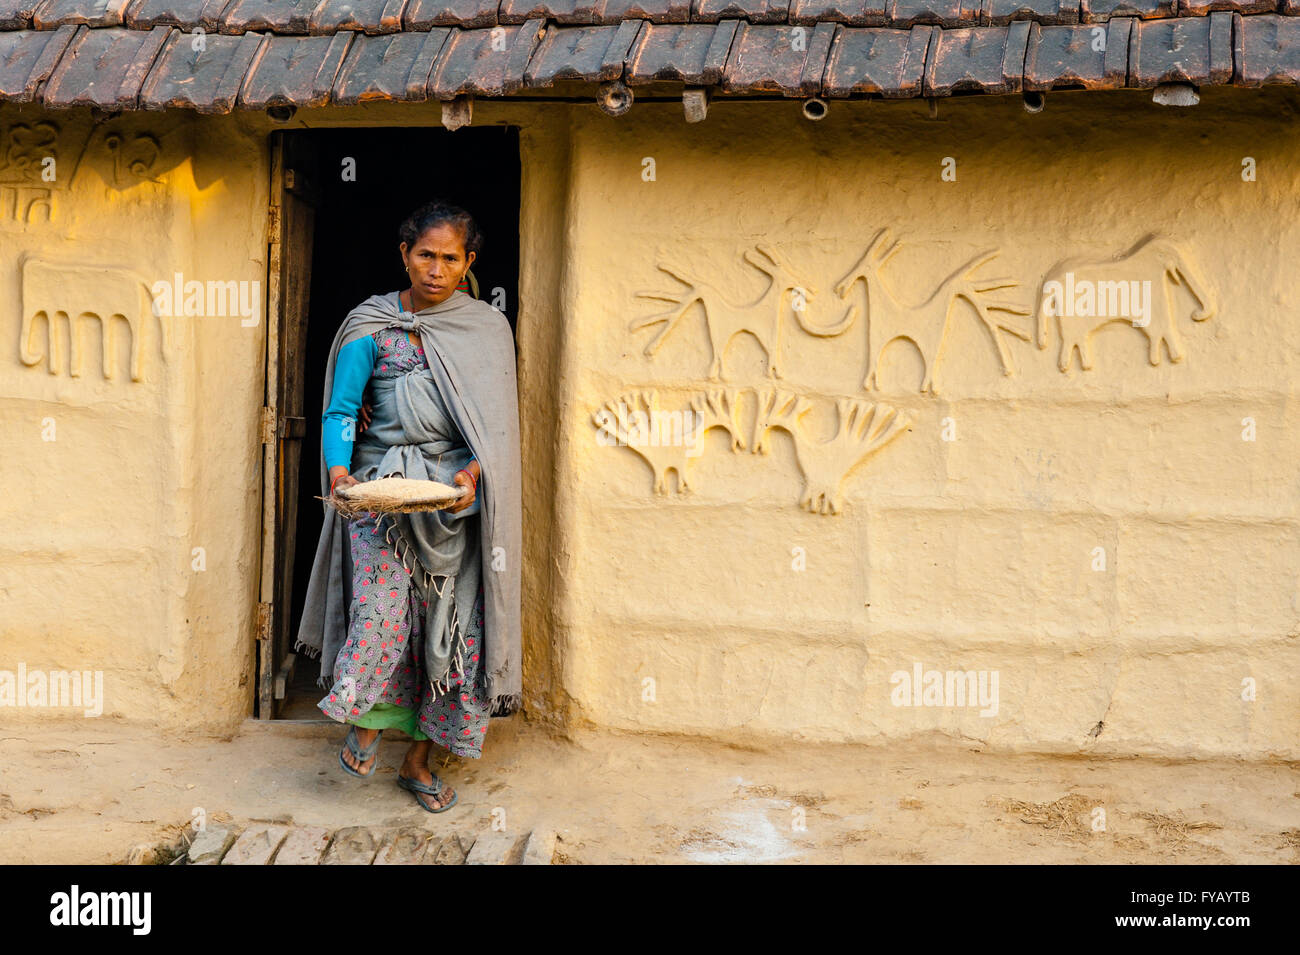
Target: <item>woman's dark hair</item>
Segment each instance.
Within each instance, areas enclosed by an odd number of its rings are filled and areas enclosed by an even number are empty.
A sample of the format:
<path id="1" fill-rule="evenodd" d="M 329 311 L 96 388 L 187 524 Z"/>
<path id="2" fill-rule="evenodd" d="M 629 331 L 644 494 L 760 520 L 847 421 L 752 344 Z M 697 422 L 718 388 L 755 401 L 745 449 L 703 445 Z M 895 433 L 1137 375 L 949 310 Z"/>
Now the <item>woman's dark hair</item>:
<path id="1" fill-rule="evenodd" d="M 472 252 L 478 254 L 481 250 L 483 239 L 482 233 L 472 215 L 461 208 L 444 202 L 435 200 L 424 205 L 409 215 L 399 228 L 400 241 L 406 243 L 408 249 L 412 248 L 423 234 L 431 229 L 443 225 L 450 225 L 459 229 L 463 235 L 466 255 Z"/>

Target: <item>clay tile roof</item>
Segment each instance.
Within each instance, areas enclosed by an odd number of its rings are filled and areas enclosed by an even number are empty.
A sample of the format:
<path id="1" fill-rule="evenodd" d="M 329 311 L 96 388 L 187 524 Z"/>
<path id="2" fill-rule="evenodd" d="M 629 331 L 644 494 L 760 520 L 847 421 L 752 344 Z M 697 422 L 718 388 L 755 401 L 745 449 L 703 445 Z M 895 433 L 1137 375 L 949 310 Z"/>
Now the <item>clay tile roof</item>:
<path id="1" fill-rule="evenodd" d="M 217 114 L 235 109 L 523 95 L 552 88 L 552 95 L 591 97 L 601 83 L 705 85 L 724 95 L 906 98 L 1064 89 L 1148 89 L 1167 82 L 1254 87 L 1270 84 L 1300 85 L 1300 0 L 0 0 L 0 101 L 35 102 L 51 107 L 90 105 L 111 109 L 188 109 Z"/>

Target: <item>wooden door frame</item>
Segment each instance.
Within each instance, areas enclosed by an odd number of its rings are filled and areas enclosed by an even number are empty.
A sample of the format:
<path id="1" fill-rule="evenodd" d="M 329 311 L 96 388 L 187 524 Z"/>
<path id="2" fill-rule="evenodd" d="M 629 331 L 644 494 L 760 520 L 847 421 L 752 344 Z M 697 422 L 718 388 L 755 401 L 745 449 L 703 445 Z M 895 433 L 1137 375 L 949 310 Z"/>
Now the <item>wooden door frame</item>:
<path id="1" fill-rule="evenodd" d="M 256 638 L 258 667 L 253 711 L 258 719 L 274 719 L 287 692 L 296 658 L 289 633 L 302 436 L 305 432 L 301 351 L 306 329 L 306 306 L 309 300 L 311 252 L 314 227 L 314 183 L 293 158 L 294 129 L 271 133 L 267 250 L 266 353 L 264 400 L 261 416 L 261 437 L 263 448 L 262 529 Z"/>

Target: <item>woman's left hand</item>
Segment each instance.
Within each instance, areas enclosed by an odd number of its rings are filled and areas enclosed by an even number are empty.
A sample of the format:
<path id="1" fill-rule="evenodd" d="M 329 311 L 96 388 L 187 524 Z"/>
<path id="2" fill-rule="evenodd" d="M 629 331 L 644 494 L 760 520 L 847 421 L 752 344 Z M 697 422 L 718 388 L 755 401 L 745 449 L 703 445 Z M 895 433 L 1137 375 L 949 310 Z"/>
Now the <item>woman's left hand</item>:
<path id="1" fill-rule="evenodd" d="M 468 492 L 458 499 L 457 503 L 447 509 L 453 513 L 457 513 L 472 505 L 476 498 L 476 482 L 464 469 L 456 473 L 453 480 L 456 487 L 464 487 Z"/>

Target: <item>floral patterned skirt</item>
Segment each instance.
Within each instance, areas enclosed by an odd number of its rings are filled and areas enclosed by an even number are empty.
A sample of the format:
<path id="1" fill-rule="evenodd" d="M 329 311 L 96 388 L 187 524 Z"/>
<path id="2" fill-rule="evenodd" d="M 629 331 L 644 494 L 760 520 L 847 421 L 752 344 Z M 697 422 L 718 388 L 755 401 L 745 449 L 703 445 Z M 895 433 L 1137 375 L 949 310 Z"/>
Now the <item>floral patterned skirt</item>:
<path id="1" fill-rule="evenodd" d="M 421 661 L 424 603 L 387 542 L 388 518 L 370 513 L 347 523 L 354 571 L 348 636 L 333 666 L 334 685 L 317 706 L 330 718 L 368 728 L 400 727 L 417 740 L 430 739 L 460 756 L 479 757 L 490 718 L 482 661 L 483 593 L 481 585 L 467 621 L 465 673 L 451 673 L 452 689 L 443 695 L 433 691 Z"/>

